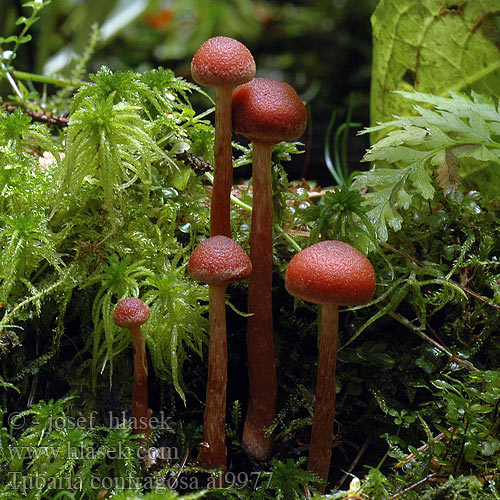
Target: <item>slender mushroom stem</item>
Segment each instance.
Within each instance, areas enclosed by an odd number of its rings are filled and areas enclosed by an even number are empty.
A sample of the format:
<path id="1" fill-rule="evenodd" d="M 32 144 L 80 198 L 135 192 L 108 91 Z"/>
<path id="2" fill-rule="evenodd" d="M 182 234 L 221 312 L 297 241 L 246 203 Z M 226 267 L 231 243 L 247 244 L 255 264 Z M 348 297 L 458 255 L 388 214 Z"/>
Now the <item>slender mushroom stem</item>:
<path id="1" fill-rule="evenodd" d="M 272 292 L 272 267 L 273 261 L 272 216 L 273 212 L 271 158 L 272 144 L 253 141 L 253 204 L 250 239 L 250 257 L 253 268 L 249 279 L 248 300 L 249 317 L 247 327 L 248 368 L 249 376 L 249 404 L 243 432 L 242 444 L 244 449 L 255 458 L 262 460 L 267 459 L 273 439 L 265 434 L 265 429 L 271 425 L 275 415 L 277 386 L 275 363 L 271 290 Z"/>
<path id="2" fill-rule="evenodd" d="M 204 415 L 204 427 L 203 436 L 206 446 L 201 449 L 198 459 L 202 465 L 208 468 L 219 468 L 225 471 L 226 467 L 225 423 L 226 405 L 227 365 L 227 343 L 225 305 L 225 290 L 229 284 L 246 279 L 252 271 L 250 259 L 244 250 L 232 239 L 223 235 L 216 235 L 201 242 L 194 250 L 188 262 L 188 272 L 192 277 L 209 284 L 209 363 L 206 394 L 206 403 Z M 219 481 L 223 483 L 223 475 L 219 475 Z"/>
<path id="3" fill-rule="evenodd" d="M 132 417 L 134 421 L 134 433 L 142 433 L 147 436 L 151 433 L 150 420 L 151 411 L 148 407 L 148 397 L 147 376 L 148 370 L 146 353 L 144 339 L 142 335 L 140 326 L 129 328 L 131 334 L 134 351 L 134 375 L 131 407 Z"/>
<path id="4" fill-rule="evenodd" d="M 226 459 L 225 428 L 227 372 L 227 365 L 228 359 L 227 346 L 225 300 L 226 285 L 209 285 L 209 326 L 210 330 L 209 347 L 208 374 L 206 390 L 206 404 L 204 413 L 203 436 L 203 441 L 207 443 L 208 447 L 201 448 L 198 460 L 205 468 L 221 468 L 225 469 Z"/>
<path id="5" fill-rule="evenodd" d="M 210 220 L 211 236 L 220 235 L 231 237 L 230 212 L 230 198 L 233 182 L 232 152 L 231 141 L 232 128 L 231 119 L 231 110 L 232 94 L 233 88 L 229 86 L 216 87 L 215 132 L 215 144 L 214 161 L 215 165 L 214 176 L 214 182 L 212 191 Z"/>
<path id="6" fill-rule="evenodd" d="M 321 325 L 316 392 L 316 397 L 308 462 L 308 470 L 317 474 L 327 481 L 330 465 L 335 415 L 335 404 L 336 388 L 335 377 L 337 354 L 338 332 L 338 304 L 322 304 Z"/>

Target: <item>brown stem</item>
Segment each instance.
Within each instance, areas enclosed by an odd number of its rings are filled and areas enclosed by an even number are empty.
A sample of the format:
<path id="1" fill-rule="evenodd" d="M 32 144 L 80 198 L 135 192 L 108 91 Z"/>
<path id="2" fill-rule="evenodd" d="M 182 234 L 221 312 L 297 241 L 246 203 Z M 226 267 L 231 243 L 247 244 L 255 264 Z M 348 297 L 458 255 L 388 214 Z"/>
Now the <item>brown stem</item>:
<path id="1" fill-rule="evenodd" d="M 273 258 L 272 219 L 273 210 L 272 195 L 271 155 L 272 145 L 253 142 L 253 204 L 250 241 L 250 257 L 252 264 L 252 273 L 249 278 L 248 301 L 248 310 L 253 315 L 248 318 L 247 336 L 249 386 L 249 404 L 243 432 L 242 445 L 247 453 L 260 460 L 266 459 L 269 454 L 273 437 L 265 435 L 265 429 L 272 424 L 275 414 L 277 389 L 271 294 L 272 286 L 272 270 Z"/>
<path id="2" fill-rule="evenodd" d="M 230 196 L 233 183 L 232 153 L 231 140 L 232 125 L 231 121 L 232 87 L 216 87 L 215 133 L 214 174 L 214 182 L 212 191 L 210 220 L 211 236 L 220 235 L 231 237 L 230 212 Z"/>
<path id="3" fill-rule="evenodd" d="M 134 425 L 134 433 L 141 433 L 147 435 L 151 434 L 150 419 L 150 411 L 148 408 L 148 398 L 147 375 L 148 370 L 145 345 L 140 326 L 129 328 L 131 334 L 134 351 L 134 375 L 131 408 Z"/>
<path id="4" fill-rule="evenodd" d="M 227 338 L 226 329 L 225 296 L 226 286 L 220 286 L 210 285 L 209 290 L 209 345 L 208 374 L 206 390 L 206 403 L 204 415 L 203 440 L 208 446 L 202 448 L 198 457 L 199 462 L 206 468 L 220 468 L 225 470 L 226 464 L 225 426 L 226 404 L 227 368 Z"/>
<path id="5" fill-rule="evenodd" d="M 323 304 L 322 308 L 318 366 L 315 407 L 308 462 L 308 470 L 317 474 L 326 481 L 328 478 L 331 456 L 335 415 L 335 402 L 336 390 L 335 377 L 337 354 L 338 330 L 338 304 Z"/>

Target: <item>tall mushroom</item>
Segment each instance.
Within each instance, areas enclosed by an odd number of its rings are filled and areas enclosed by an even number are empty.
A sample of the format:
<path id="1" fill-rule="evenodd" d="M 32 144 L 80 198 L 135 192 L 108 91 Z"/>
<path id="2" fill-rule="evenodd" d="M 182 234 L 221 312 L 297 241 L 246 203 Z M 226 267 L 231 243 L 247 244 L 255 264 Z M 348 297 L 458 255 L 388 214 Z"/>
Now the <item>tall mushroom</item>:
<path id="1" fill-rule="evenodd" d="M 215 87 L 216 91 L 215 124 L 214 182 L 212 191 L 210 223 L 212 236 L 220 234 L 231 237 L 230 217 L 230 196 L 233 183 L 232 153 L 231 142 L 231 99 L 233 88 L 237 85 L 250 81 L 255 74 L 256 68 L 254 59 L 247 47 L 237 40 L 222 36 L 217 36 L 204 42 L 193 57 L 191 65 L 191 71 L 194 81 L 201 85 Z"/>
<path id="2" fill-rule="evenodd" d="M 198 459 L 202 465 L 208 468 L 220 468 L 225 470 L 226 462 L 225 427 L 226 403 L 227 369 L 227 343 L 225 301 L 225 294 L 227 286 L 231 283 L 246 279 L 251 272 L 252 266 L 249 258 L 245 251 L 231 238 L 221 235 L 216 235 L 205 240 L 196 247 L 191 256 L 188 263 L 188 272 L 192 277 L 209 285 L 209 349 L 208 372 L 203 430 L 203 440 L 209 445 L 201 449 Z"/>
<path id="3" fill-rule="evenodd" d="M 322 309 L 315 407 L 308 462 L 308 469 L 326 480 L 329 472 L 335 415 L 335 373 L 337 354 L 338 326 L 338 305 L 349 306 L 364 304 L 371 300 L 376 286 L 375 272 L 369 260 L 355 248 L 345 242 L 328 240 L 322 241 L 304 249 L 292 258 L 285 273 L 285 287 L 291 295 L 309 302 L 321 304 Z"/>
<path id="4" fill-rule="evenodd" d="M 291 86 L 283 82 L 265 78 L 256 78 L 251 81 L 236 88 L 232 100 L 233 130 L 251 140 L 253 145 L 253 203 L 250 238 L 250 257 L 253 269 L 249 282 L 248 305 L 250 316 L 248 320 L 247 339 L 249 383 L 249 404 L 243 432 L 242 444 L 247 453 L 260 460 L 266 459 L 269 454 L 273 438 L 265 434 L 266 428 L 270 426 L 275 416 L 277 388 L 275 365 L 271 290 L 272 286 L 273 242 L 273 214 L 271 158 L 272 148 L 277 142 L 297 139 L 304 131 L 307 124 L 307 113 L 303 102 Z"/>
<path id="5" fill-rule="evenodd" d="M 145 346 L 143 337 L 141 331 L 141 325 L 148 320 L 150 313 L 150 309 L 142 300 L 132 297 L 120 300 L 113 311 L 113 319 L 116 325 L 120 327 L 129 329 L 131 335 L 134 352 L 134 376 L 131 408 L 134 427 L 134 433 L 142 433 L 147 436 L 151 433 L 150 420 L 151 412 L 148 407 L 147 372 L 148 372 Z"/>

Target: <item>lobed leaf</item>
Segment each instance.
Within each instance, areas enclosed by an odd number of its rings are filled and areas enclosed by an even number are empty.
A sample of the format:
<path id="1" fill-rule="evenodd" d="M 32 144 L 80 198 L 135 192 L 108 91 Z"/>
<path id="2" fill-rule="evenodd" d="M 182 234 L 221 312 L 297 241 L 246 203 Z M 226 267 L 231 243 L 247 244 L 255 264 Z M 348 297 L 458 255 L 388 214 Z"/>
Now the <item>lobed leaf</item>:
<path id="1" fill-rule="evenodd" d="M 412 110 L 402 91 L 394 94 L 394 90 L 407 91 L 412 90 L 434 94 L 436 98 L 433 104 L 440 105 L 439 98 L 456 92 L 472 90 L 498 98 L 500 94 L 500 59 L 498 49 L 498 38 L 500 34 L 498 0 L 471 0 L 459 3 L 439 2 L 432 0 L 381 0 L 372 16 L 373 38 L 373 68 L 370 107 L 372 124 L 389 120 L 395 115 L 408 115 Z M 373 143 L 382 136 L 379 131 L 373 131 Z"/>

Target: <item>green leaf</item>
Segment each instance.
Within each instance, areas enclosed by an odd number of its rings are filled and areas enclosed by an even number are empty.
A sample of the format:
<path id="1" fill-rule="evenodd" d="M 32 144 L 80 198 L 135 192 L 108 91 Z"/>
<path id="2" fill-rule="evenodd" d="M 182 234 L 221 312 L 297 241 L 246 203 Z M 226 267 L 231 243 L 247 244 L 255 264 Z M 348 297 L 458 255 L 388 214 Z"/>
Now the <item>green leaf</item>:
<path id="1" fill-rule="evenodd" d="M 479 413 L 483 414 L 490 413 L 492 412 L 494 408 L 493 406 L 477 404 L 473 404 L 472 406 L 471 404 L 470 410 L 475 413 Z"/>
<path id="2" fill-rule="evenodd" d="M 0 37 L 0 44 L 12 43 L 17 41 L 17 37 L 16 35 L 12 35 L 6 38 L 2 37 Z"/>
<path id="3" fill-rule="evenodd" d="M 449 383 L 445 381 L 441 380 L 435 380 L 431 382 L 436 388 L 441 389 L 454 390 L 453 386 Z"/>
<path id="4" fill-rule="evenodd" d="M 414 195 L 418 194 L 425 200 L 432 200 L 435 192 L 434 175 L 445 196 L 457 190 L 462 183 L 466 189 L 480 191 L 485 198 L 497 199 L 500 192 L 500 121 L 499 102 L 471 91 L 471 97 L 453 93 L 446 98 L 420 92 L 397 92 L 408 100 L 425 104 L 412 106 L 418 114 L 399 118 L 365 129 L 361 133 L 389 132 L 368 149 L 362 160 L 375 162 L 375 168 L 356 176 L 354 186 L 370 189 L 365 196 L 365 208 L 381 239 L 387 238 L 387 225 L 396 230 L 400 229 L 402 221 L 398 209 L 408 209 L 413 201 Z M 400 170 L 384 168 L 388 163 Z"/>
<path id="5" fill-rule="evenodd" d="M 454 91 L 472 90 L 500 98 L 500 60 L 498 42 L 500 36 L 498 0 L 469 0 L 465 2 L 458 2 L 452 7 L 450 2 L 437 2 L 433 0 L 381 0 L 372 17 L 373 37 L 373 69 L 370 107 L 372 124 L 390 120 L 395 115 L 401 116 L 409 114 L 410 108 L 402 95 L 393 93 L 394 90 L 414 90 L 431 93 L 437 96 L 444 96 Z M 372 137 L 374 141 L 381 137 L 381 132 L 374 131 Z M 476 133 L 481 134 L 485 132 L 479 121 Z"/>
<path id="6" fill-rule="evenodd" d="M 190 167 L 183 167 L 178 170 L 174 172 L 172 179 L 172 183 L 175 188 L 182 191 L 186 188 L 188 182 L 191 175 L 192 171 Z"/>
<path id="7" fill-rule="evenodd" d="M 19 44 L 23 44 L 27 43 L 31 41 L 32 37 L 30 34 L 29 34 L 22 36 L 18 38 L 18 42 Z"/>
<path id="8" fill-rule="evenodd" d="M 396 231 L 401 229 L 403 220 L 399 213 L 399 209 L 409 210 L 413 194 L 408 193 L 407 189 L 408 179 L 424 199 L 432 198 L 434 191 L 432 180 L 426 171 L 423 162 L 400 169 L 379 169 L 359 174 L 355 177 L 353 185 L 358 188 L 371 188 L 372 190 L 365 194 L 365 202 L 366 214 L 374 228 L 379 239 L 387 242 L 388 234 L 387 225 Z"/>
<path id="9" fill-rule="evenodd" d="M 391 144 L 390 138 L 395 134 L 391 132 L 387 137 L 377 142 L 375 146 L 368 150 L 363 159 L 365 161 L 372 161 L 379 160 L 386 161 L 390 163 L 395 163 L 400 162 L 411 163 L 417 161 L 425 160 L 429 156 L 427 152 L 421 151 L 404 146 L 392 147 L 397 144 Z M 389 138 L 389 142 L 385 140 Z"/>
<path id="10" fill-rule="evenodd" d="M 413 169 L 412 169 L 409 175 L 409 178 L 414 186 L 420 193 L 424 199 L 428 200 L 433 198 L 435 190 L 434 191 L 433 182 L 430 176 L 427 172 L 424 165 L 420 165 Z"/>
<path id="11" fill-rule="evenodd" d="M 492 456 L 500 450 L 500 441 L 497 439 L 491 439 L 493 440 L 486 441 L 482 443 L 481 448 L 481 453 L 486 456 Z"/>

